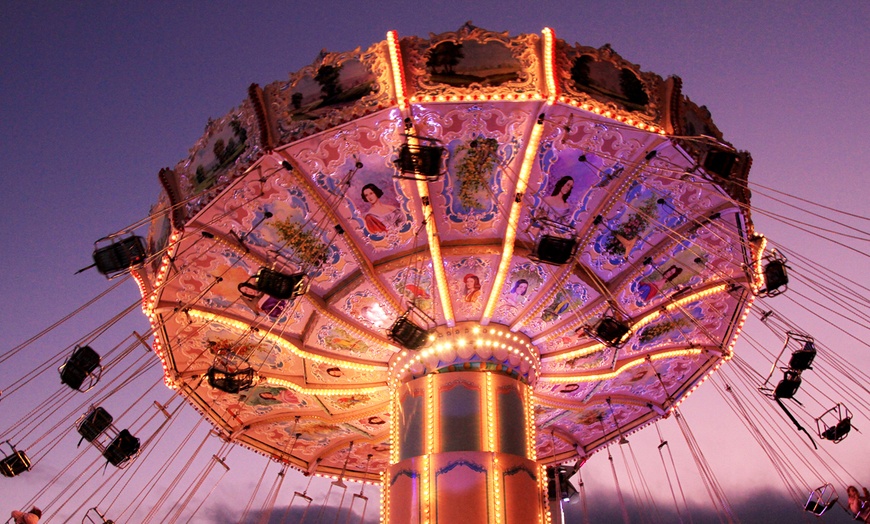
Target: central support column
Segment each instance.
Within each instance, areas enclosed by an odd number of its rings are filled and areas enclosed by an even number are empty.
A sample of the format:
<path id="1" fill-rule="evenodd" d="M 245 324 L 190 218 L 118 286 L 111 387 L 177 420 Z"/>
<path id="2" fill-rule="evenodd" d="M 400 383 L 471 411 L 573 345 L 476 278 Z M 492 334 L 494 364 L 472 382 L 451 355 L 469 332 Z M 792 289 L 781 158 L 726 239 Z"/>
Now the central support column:
<path id="1" fill-rule="evenodd" d="M 549 516 L 546 500 L 546 475 L 536 462 L 532 391 L 528 381 L 537 376 L 537 362 L 530 344 L 503 328 L 465 326 L 440 334 L 441 341 L 418 353 L 402 352 L 392 364 L 393 379 L 391 430 L 391 464 L 384 475 L 384 497 L 383 520 L 393 524 L 405 523 L 522 524 L 545 524 Z"/>

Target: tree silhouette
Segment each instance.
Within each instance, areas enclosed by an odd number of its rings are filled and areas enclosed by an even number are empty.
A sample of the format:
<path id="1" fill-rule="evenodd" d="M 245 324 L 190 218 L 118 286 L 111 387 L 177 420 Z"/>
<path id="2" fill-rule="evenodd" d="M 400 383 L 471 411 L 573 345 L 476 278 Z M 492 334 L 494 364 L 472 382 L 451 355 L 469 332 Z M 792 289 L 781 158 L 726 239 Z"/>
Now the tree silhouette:
<path id="1" fill-rule="evenodd" d="M 333 103 L 337 98 L 341 92 L 341 87 L 339 82 L 340 78 L 340 73 L 342 66 L 337 67 L 329 65 L 323 65 L 318 70 L 314 80 L 321 85 L 321 91 L 323 95 L 323 102 L 326 104 Z"/>
<path id="2" fill-rule="evenodd" d="M 642 84 L 636 75 L 630 70 L 626 68 L 622 68 L 620 72 L 620 85 L 624 95 L 629 102 L 638 105 L 644 106 L 650 101 L 645 91 Z"/>
<path id="3" fill-rule="evenodd" d="M 429 68 L 431 73 L 449 74 L 454 72 L 454 67 L 459 64 L 460 59 L 465 57 L 462 48 L 462 44 L 457 44 L 450 41 L 446 41 L 440 43 L 429 51 L 429 57 L 427 61 L 427 68 Z M 440 72 L 437 68 L 441 68 Z"/>
<path id="4" fill-rule="evenodd" d="M 223 139 L 218 139 L 214 144 L 213 148 L 213 152 L 219 164 L 223 161 L 223 157 L 226 151 L 226 145 Z"/>
<path id="5" fill-rule="evenodd" d="M 593 59 L 588 55 L 581 55 L 576 58 L 570 72 L 572 79 L 577 86 L 591 86 L 590 75 L 590 69 L 589 64 Z"/>

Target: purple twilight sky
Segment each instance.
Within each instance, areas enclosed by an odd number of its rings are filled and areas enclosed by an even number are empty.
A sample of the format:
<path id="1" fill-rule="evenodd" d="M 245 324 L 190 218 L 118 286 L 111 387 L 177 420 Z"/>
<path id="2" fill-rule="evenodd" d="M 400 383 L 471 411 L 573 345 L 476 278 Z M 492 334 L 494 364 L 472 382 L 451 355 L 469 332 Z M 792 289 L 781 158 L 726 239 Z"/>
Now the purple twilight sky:
<path id="1" fill-rule="evenodd" d="M 770 300 L 776 310 L 833 349 L 832 362 L 867 377 L 870 329 L 867 197 L 870 193 L 870 170 L 865 157 L 870 141 L 870 57 L 870 3 L 863 0 L 835 2 L 547 2 L 355 2 L 326 0 L 303 5 L 297 2 L 4 2 L 0 24 L 0 131 L 7 154 L 2 166 L 0 281 L 0 431 L 22 447 L 48 450 L 53 433 L 70 432 L 69 425 L 54 429 L 47 398 L 79 405 L 59 388 L 52 368 L 24 385 L 16 382 L 139 299 L 135 284 L 128 282 L 79 316 L 7 358 L 11 350 L 114 284 L 92 270 L 74 276 L 75 271 L 91 263 L 93 241 L 145 218 L 159 193 L 158 170 L 176 164 L 201 135 L 208 119 L 221 117 L 247 97 L 249 83 L 268 84 L 312 63 L 320 50 L 345 51 L 383 40 L 389 29 L 405 36 L 453 31 L 469 20 L 479 27 L 517 35 L 552 28 L 559 39 L 596 47 L 609 43 L 624 58 L 662 76 L 680 75 L 685 95 L 708 108 L 729 142 L 752 153 L 753 216 L 757 229 L 789 252 L 818 264 L 834 281 L 846 276 L 859 298 L 818 306 L 794 294 Z M 763 451 L 712 384 L 705 384 L 683 407 L 686 421 L 741 522 L 783 522 L 801 518 Z M 0 478 L 0 516 L 33 500 L 48 508 L 44 522 L 79 522 L 88 506 L 110 507 L 111 497 L 95 500 L 73 490 L 89 476 L 104 484 L 112 472 L 100 469 L 51 481 L 81 451 L 70 437 L 51 449 L 33 470 L 13 479 Z M 632 448 L 613 447 L 623 492 L 648 482 L 662 517 L 641 516 L 628 495 L 631 516 L 638 521 L 675 521 L 672 497 L 662 474 L 656 430 L 651 427 L 631 437 Z M 268 463 L 263 457 L 238 448 L 230 457 L 233 468 L 191 522 L 237 522 Z M 823 443 L 826 460 L 849 482 L 870 484 L 868 389 L 865 381 L 852 403 L 856 432 L 840 444 Z M 594 455 L 582 472 L 595 522 L 621 522 L 606 452 Z M 659 424 L 680 465 L 685 495 L 698 507 L 694 522 L 717 521 L 682 434 L 671 419 Z M 164 441 L 165 455 L 149 455 L 122 490 L 142 492 L 197 421 L 192 409 L 186 410 Z M 154 369 L 112 397 L 118 413 L 144 393 L 147 404 L 171 397 Z M 184 466 L 184 459 L 157 483 L 147 503 L 123 516 L 128 523 L 156 519 L 148 511 Z M 133 330 L 144 332 L 149 325 L 137 309 L 112 328 L 118 345 Z M 782 347 L 759 321 L 749 321 L 744 332 L 760 345 Z M 306 480 L 296 472 L 287 475 L 277 506 L 286 506 L 294 489 L 303 490 Z M 278 470 L 271 465 L 247 519 L 253 523 Z M 832 480 L 824 469 L 813 470 L 794 460 L 811 489 Z M 742 341 L 736 348 L 764 376 L 772 366 Z M 807 448 L 806 439 L 786 424 L 796 457 Z M 182 503 L 183 487 L 166 497 L 162 515 Z M 183 449 L 190 454 L 206 438 L 203 424 Z M 371 489 L 367 522 L 377 519 L 377 489 Z M 824 520 L 847 523 L 848 515 L 836 507 Z M 23 434 L 7 427 L 36 420 L 38 427 Z M 640 464 L 630 479 L 623 464 L 636 455 Z M 318 481 L 312 489 L 323 499 L 327 484 Z M 572 521 L 581 522 L 578 505 L 570 507 Z M 205 459 L 218 449 L 212 438 Z M 133 348 L 130 359 L 144 354 L 141 347 Z"/>

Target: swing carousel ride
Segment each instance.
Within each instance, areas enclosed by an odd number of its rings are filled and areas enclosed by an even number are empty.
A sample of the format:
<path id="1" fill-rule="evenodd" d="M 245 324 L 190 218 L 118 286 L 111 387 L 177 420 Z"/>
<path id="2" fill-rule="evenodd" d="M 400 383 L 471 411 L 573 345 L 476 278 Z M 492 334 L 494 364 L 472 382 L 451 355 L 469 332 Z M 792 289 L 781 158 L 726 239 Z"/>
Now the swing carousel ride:
<path id="1" fill-rule="evenodd" d="M 682 401 L 734 356 L 734 346 L 755 298 L 776 296 L 787 288 L 786 262 L 753 227 L 747 178 L 752 158 L 726 141 L 706 110 L 682 94 L 680 79 L 642 71 L 606 46 L 596 49 L 558 40 L 551 30 L 512 37 L 467 25 L 458 31 L 421 38 L 392 33 L 367 49 L 326 54 L 285 80 L 250 88 L 246 101 L 223 117 L 210 122 L 186 159 L 158 173 L 163 189 L 144 237 L 127 230 L 97 243 L 96 268 L 110 277 L 130 274 L 138 284 L 166 385 L 188 400 L 226 441 L 242 445 L 302 472 L 381 484 L 383 522 L 516 522 L 548 522 L 547 465 L 584 461 L 607 445 L 674 413 Z M 813 356 L 789 363 L 782 382 L 768 376 L 766 394 L 778 402 L 792 397 Z M 112 420 L 92 410 L 78 425 L 80 434 L 94 442 Z M 100 448 L 111 463 L 122 466 L 135 452 L 117 455 L 119 431 Z M 816 355 L 812 339 L 793 331 L 787 343 Z M 95 378 L 99 356 L 67 385 L 83 390 L 82 377 Z M 80 364 L 67 362 L 68 376 Z"/>

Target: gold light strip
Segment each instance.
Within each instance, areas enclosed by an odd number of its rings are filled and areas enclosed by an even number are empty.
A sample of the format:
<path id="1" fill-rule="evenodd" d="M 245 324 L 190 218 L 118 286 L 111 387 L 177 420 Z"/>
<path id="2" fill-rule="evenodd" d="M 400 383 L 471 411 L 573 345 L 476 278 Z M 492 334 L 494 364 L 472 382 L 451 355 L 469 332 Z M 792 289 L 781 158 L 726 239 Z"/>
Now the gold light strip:
<path id="1" fill-rule="evenodd" d="M 524 387 L 526 410 L 527 442 L 527 458 L 530 460 L 536 461 L 536 429 L 534 413 L 535 404 L 536 404 L 533 391 L 531 387 Z"/>
<path id="2" fill-rule="evenodd" d="M 431 514 L 430 507 L 431 503 L 430 480 L 430 455 L 427 454 L 422 456 L 422 491 L 423 519 L 423 524 L 429 524 L 431 521 Z"/>
<path id="3" fill-rule="evenodd" d="M 430 203 L 430 205 L 423 205 L 424 218 L 426 222 L 426 230 L 433 270 L 445 320 L 448 327 L 454 327 L 455 323 L 454 314 L 451 301 L 447 279 L 440 247 L 440 242 L 429 196 L 427 182 L 418 180 L 417 185 L 418 192 L 422 200 Z"/>
<path id="4" fill-rule="evenodd" d="M 492 468 L 493 476 L 492 474 L 493 484 L 493 502 L 495 518 L 495 522 L 503 522 L 501 517 L 502 511 L 501 477 L 502 473 L 497 452 L 492 454 L 493 460 Z"/>
<path id="5" fill-rule="evenodd" d="M 728 284 L 720 284 L 713 287 L 699 291 L 678 300 L 665 305 L 663 309 L 668 312 L 705 297 L 714 294 L 724 291 L 728 288 Z M 600 342 L 591 346 L 566 353 L 555 353 L 551 355 L 545 355 L 541 357 L 542 362 L 556 359 L 565 360 L 589 355 L 602 349 L 606 346 Z M 662 315 L 663 313 L 662 309 L 656 309 L 631 325 L 631 329 L 634 331 L 648 324 Z"/>
<path id="6" fill-rule="evenodd" d="M 584 357 L 592 354 L 605 348 L 605 344 L 601 343 L 596 343 L 591 346 L 565 353 L 548 355 L 541 355 L 541 361 L 544 362 L 555 359 L 562 360 L 568 360 L 579 357 Z"/>
<path id="7" fill-rule="evenodd" d="M 496 441 L 495 437 L 497 421 L 494 395 L 492 381 L 492 373 L 486 371 L 485 376 L 485 391 L 486 415 L 483 421 L 486 425 L 487 429 L 487 450 L 492 453 L 496 453 Z"/>
<path id="8" fill-rule="evenodd" d="M 752 286 L 753 292 L 757 292 L 762 286 L 764 281 L 762 265 L 763 254 L 766 248 L 767 240 L 763 235 L 760 235 L 760 241 L 758 245 L 758 248 L 755 254 L 755 260 L 753 266 L 754 269 L 753 280 L 750 285 Z"/>
<path id="9" fill-rule="evenodd" d="M 393 75 L 393 79 L 397 102 L 400 109 L 404 111 L 408 106 L 404 91 L 404 78 L 403 69 L 400 57 L 400 49 L 397 31 L 394 30 L 387 33 L 387 38 L 391 67 Z"/>
<path id="10" fill-rule="evenodd" d="M 552 105 L 558 95 L 558 87 L 555 78 L 555 56 L 554 47 L 555 34 L 553 30 L 549 28 L 544 28 L 542 32 L 544 39 L 544 74 L 548 91 L 547 103 Z"/>
<path id="11" fill-rule="evenodd" d="M 727 289 L 728 284 L 722 284 L 697 292 L 665 305 L 663 310 L 670 312 L 675 309 L 710 295 L 718 293 Z M 648 324 L 662 315 L 664 311 L 657 309 L 648 314 L 632 325 L 632 329 L 635 330 Z"/>
<path id="12" fill-rule="evenodd" d="M 541 464 L 538 479 L 539 504 L 541 505 L 541 509 L 539 523 L 544 524 L 552 524 L 547 492 L 548 492 L 547 483 L 547 476 L 546 465 Z"/>
<path id="13" fill-rule="evenodd" d="M 555 375 L 541 374 L 540 380 L 548 382 L 588 382 L 612 379 L 629 369 L 633 368 L 646 362 L 646 356 L 631 361 L 623 365 L 619 368 L 611 372 L 598 374 L 572 375 Z M 687 348 L 679 350 L 675 350 L 649 355 L 650 360 L 654 361 L 681 356 L 690 356 L 700 354 L 707 350 L 699 348 Z"/>
<path id="14" fill-rule="evenodd" d="M 290 389 L 302 394 L 326 396 L 357 395 L 363 395 L 383 392 L 387 387 L 386 383 L 382 386 L 375 386 L 353 389 L 327 388 L 313 388 L 302 386 L 292 381 L 275 377 L 265 377 L 265 383 L 275 387 L 282 387 Z"/>
<path id="15" fill-rule="evenodd" d="M 436 431 L 435 422 L 434 384 L 433 382 L 435 375 L 428 375 L 426 378 L 426 421 L 427 427 L 425 437 L 426 454 L 430 454 L 435 453 L 435 435 Z"/>
<path id="16" fill-rule="evenodd" d="M 385 468 L 381 473 L 381 480 L 382 484 L 381 493 L 381 517 L 380 522 L 386 524 L 389 522 L 390 489 L 389 482 L 389 468 Z"/>
<path id="17" fill-rule="evenodd" d="M 518 203 L 516 198 L 512 204 L 504 239 L 502 255 L 490 295 L 481 320 L 481 325 L 486 325 L 491 318 L 501 294 L 501 289 L 506 279 L 512 257 L 520 214 L 523 206 L 521 197 Z M 534 126 L 526 149 L 516 188 L 516 194 L 523 195 L 526 191 L 529 177 L 534 161 L 537 157 L 537 151 L 543 130 L 543 121 L 537 121 Z"/>
<path id="18" fill-rule="evenodd" d="M 262 335 L 264 339 L 276 344 L 301 358 L 305 358 L 313 361 L 353 369 L 364 371 L 387 371 L 387 365 L 383 364 L 376 365 L 353 362 L 335 358 L 328 357 L 302 350 L 288 341 L 273 333 L 266 333 Z M 218 322 L 237 329 L 241 331 L 245 331 L 251 329 L 248 323 L 207 312 L 195 309 L 191 309 L 186 312 L 190 317 L 209 322 L 213 321 Z"/>
<path id="19" fill-rule="evenodd" d="M 398 388 L 394 386 L 390 388 L 390 393 L 391 411 L 392 415 L 390 418 L 390 465 L 393 465 L 397 463 L 400 455 L 398 433 L 398 428 L 397 428 L 399 416 Z M 384 487 L 388 489 L 388 485 Z"/>

